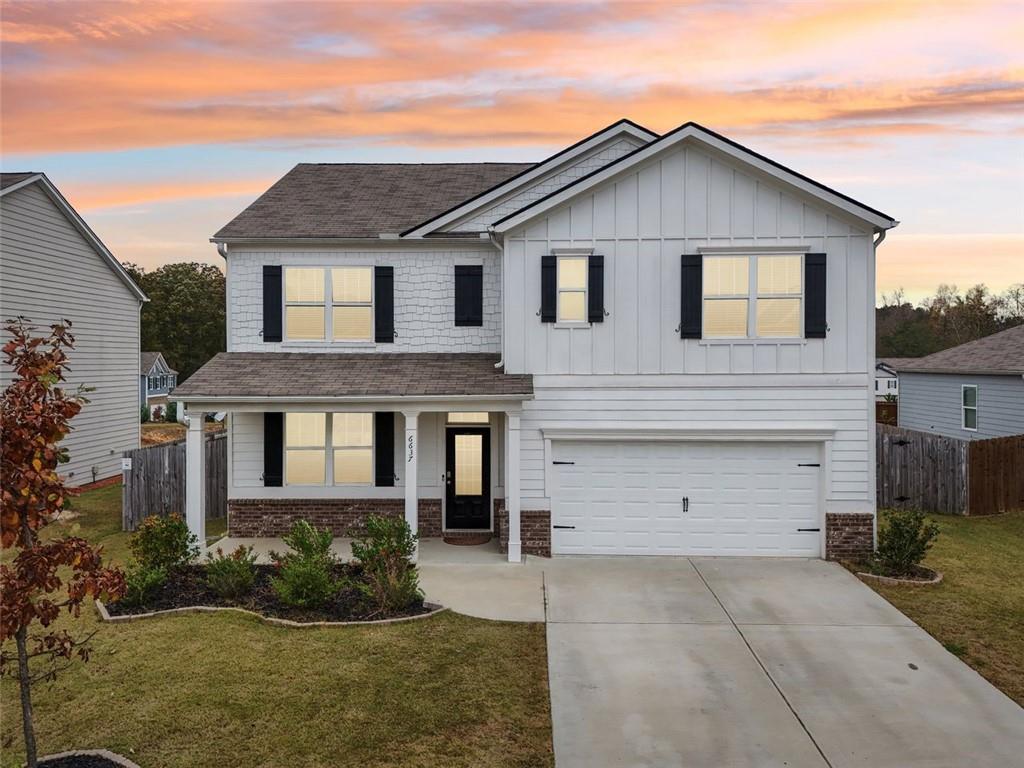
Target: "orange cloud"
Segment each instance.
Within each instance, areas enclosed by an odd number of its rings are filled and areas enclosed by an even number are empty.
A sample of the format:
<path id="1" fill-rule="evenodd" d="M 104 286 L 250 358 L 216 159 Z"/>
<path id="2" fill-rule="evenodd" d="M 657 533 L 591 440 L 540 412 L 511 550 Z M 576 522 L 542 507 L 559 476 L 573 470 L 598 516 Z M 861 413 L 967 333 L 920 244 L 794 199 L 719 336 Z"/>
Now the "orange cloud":
<path id="1" fill-rule="evenodd" d="M 240 179 L 222 182 L 205 180 L 199 181 L 158 181 L 139 183 L 114 182 L 84 185 L 68 184 L 65 191 L 77 210 L 84 212 L 101 209 L 180 200 L 191 200 L 238 196 L 254 198 L 267 189 L 275 180 L 268 178 Z"/>

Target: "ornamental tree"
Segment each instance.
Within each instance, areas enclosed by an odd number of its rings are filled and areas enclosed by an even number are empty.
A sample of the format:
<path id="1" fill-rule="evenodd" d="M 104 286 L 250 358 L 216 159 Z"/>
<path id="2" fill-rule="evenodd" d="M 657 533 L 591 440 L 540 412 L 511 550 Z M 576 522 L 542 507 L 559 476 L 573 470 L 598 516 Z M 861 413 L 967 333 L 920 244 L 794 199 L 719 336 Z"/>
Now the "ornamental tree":
<path id="1" fill-rule="evenodd" d="M 4 362 L 13 370 L 14 379 L 4 391 L 0 403 L 0 539 L 4 550 L 13 548 L 17 553 L 9 564 L 0 565 L 0 660 L 0 672 L 19 679 L 26 756 L 30 768 L 38 766 L 31 698 L 31 685 L 42 680 L 52 680 L 77 657 L 87 661 L 92 634 L 74 638 L 68 630 L 50 627 L 64 610 L 77 618 L 83 602 L 90 598 L 122 596 L 125 588 L 123 571 L 103 566 L 102 550 L 77 537 L 52 538 L 39 535 L 61 513 L 69 493 L 56 469 L 67 460 L 67 449 L 59 445 L 70 430 L 69 422 L 85 404 L 82 387 L 71 394 L 62 387 L 68 367 L 67 351 L 74 347 L 69 321 L 51 326 L 48 336 L 32 337 L 34 330 L 24 317 L 4 324 L 10 339 L 3 347 Z M 13 638 L 16 650 L 12 653 L 7 642 Z M 33 631 L 38 623 L 43 631 Z"/>

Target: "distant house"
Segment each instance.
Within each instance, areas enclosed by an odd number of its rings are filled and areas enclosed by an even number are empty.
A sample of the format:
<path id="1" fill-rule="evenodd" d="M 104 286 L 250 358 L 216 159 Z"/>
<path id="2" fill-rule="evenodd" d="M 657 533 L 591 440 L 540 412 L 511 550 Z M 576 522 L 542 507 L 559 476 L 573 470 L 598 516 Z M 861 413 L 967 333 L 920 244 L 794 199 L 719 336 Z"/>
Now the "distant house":
<path id="1" fill-rule="evenodd" d="M 1024 326 L 1019 326 L 925 357 L 905 361 L 897 366 L 900 381 L 899 427 L 927 431 L 963 439 L 983 439 L 1024 433 Z"/>
<path id="2" fill-rule="evenodd" d="M 914 361 L 918 358 L 881 358 L 876 360 L 874 390 L 876 400 L 884 400 L 887 395 L 899 397 L 899 379 L 897 371 L 901 365 Z"/>
<path id="3" fill-rule="evenodd" d="M 170 367 L 160 352 L 151 352 L 142 351 L 140 357 L 139 390 L 140 406 L 148 405 L 151 409 L 159 407 L 166 408 L 168 401 L 168 394 L 176 386 L 178 372 Z"/>
<path id="4" fill-rule="evenodd" d="M 64 319 L 70 320 L 77 345 L 70 355 L 70 386 L 89 385 L 88 403 L 72 421 L 72 431 L 65 441 L 71 460 L 61 468 L 70 486 L 77 486 L 120 473 L 122 451 L 139 447 L 138 383 L 141 304 L 149 300 L 96 235 L 43 173 L 4 173 L 0 175 L 0 215 L 4 224 L 0 233 L 0 318 L 25 317 L 41 329 Z M 6 387 L 14 375 L 8 366 L 0 364 L 0 385 Z"/>

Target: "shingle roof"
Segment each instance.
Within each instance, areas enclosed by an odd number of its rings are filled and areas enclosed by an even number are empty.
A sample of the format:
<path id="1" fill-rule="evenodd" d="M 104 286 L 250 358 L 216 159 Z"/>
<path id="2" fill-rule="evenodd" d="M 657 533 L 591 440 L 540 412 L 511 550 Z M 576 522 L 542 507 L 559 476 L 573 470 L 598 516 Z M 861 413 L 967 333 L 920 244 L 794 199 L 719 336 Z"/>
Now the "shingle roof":
<path id="1" fill-rule="evenodd" d="M 907 361 L 897 367 L 898 372 L 964 373 L 1008 375 L 1024 374 L 1024 324 L 925 357 Z"/>
<path id="2" fill-rule="evenodd" d="M 161 353 L 157 351 L 142 351 L 140 354 L 140 373 L 144 375 L 149 373 L 153 366 L 161 355 Z M 165 363 L 171 373 L 177 373 L 179 372 L 170 367 L 165 360 Z"/>
<path id="3" fill-rule="evenodd" d="M 486 396 L 529 395 L 533 392 L 532 375 L 508 375 L 494 367 L 500 358 L 494 354 L 356 353 L 219 353 L 175 390 L 175 396 L 185 399 L 220 398 L 249 398 L 443 396 L 474 395 Z"/>
<path id="4" fill-rule="evenodd" d="M 876 365 L 883 365 L 895 370 L 901 366 L 906 364 L 916 362 L 922 358 L 904 357 L 890 357 L 886 358 L 876 358 Z"/>
<path id="5" fill-rule="evenodd" d="M 3 173 L 0 173 L 0 189 L 5 189 L 23 181 L 26 179 L 39 175 L 39 172 L 7 172 Z"/>
<path id="6" fill-rule="evenodd" d="M 376 238 L 383 233 L 398 233 L 427 220 L 533 166 L 529 163 L 363 164 L 302 164 L 296 166 L 253 203 L 214 235 L 215 239 L 248 238 Z"/>

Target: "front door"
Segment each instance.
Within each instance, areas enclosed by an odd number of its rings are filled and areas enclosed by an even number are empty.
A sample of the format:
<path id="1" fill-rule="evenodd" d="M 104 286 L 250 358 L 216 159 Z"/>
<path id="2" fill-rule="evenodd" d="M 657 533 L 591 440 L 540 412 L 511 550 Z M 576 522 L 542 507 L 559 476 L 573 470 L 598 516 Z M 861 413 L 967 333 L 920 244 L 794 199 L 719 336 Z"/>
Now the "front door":
<path id="1" fill-rule="evenodd" d="M 490 469 L 489 456 L 490 434 L 487 428 L 456 427 L 447 429 L 446 450 L 446 529 L 490 529 Z"/>

